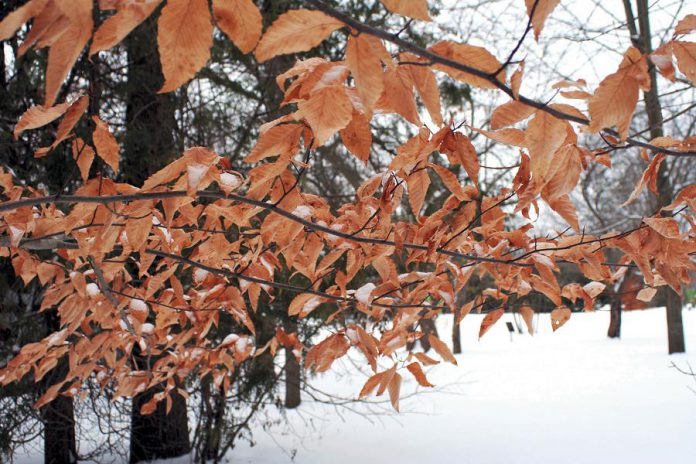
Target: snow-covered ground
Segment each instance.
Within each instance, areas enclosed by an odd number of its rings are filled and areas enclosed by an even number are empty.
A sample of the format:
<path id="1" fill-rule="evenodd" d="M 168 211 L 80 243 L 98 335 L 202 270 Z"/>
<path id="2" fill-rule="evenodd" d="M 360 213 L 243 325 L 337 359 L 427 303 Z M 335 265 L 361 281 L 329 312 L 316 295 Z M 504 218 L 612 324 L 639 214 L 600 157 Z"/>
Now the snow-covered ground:
<path id="1" fill-rule="evenodd" d="M 538 333 L 533 337 L 515 334 L 511 343 L 504 321 L 513 320 L 508 313 L 478 342 L 477 337 L 481 316 L 469 315 L 462 323 L 463 354 L 458 356 L 459 366 L 439 365 L 429 371 L 428 377 L 438 388 L 402 400 L 402 414 L 366 417 L 322 404 L 311 404 L 308 400 L 297 410 L 287 413 L 291 425 L 284 433 L 255 430 L 256 446 L 242 445 L 233 451 L 230 462 L 262 464 L 290 462 L 292 454 L 300 464 L 393 462 L 406 463 L 475 463 L 479 464 L 550 463 L 689 463 L 696 457 L 696 394 L 689 387 L 696 388 L 696 381 L 670 368 L 672 361 L 684 368 L 689 361 L 696 369 L 696 353 L 667 356 L 665 309 L 624 313 L 621 340 L 607 340 L 608 311 L 573 315 L 566 325 L 553 334 L 547 314 L 538 318 Z M 366 377 L 340 375 L 337 371 L 315 379 L 312 383 L 319 389 L 356 396 Z M 683 312 L 688 349 L 696 350 L 696 310 Z M 451 319 L 441 318 L 439 330 L 443 339 L 449 339 Z M 411 378 L 401 391 L 405 395 L 416 390 Z"/>
<path id="2" fill-rule="evenodd" d="M 456 356 L 460 365 L 441 364 L 427 371 L 429 380 L 436 385 L 436 389 L 419 389 L 406 371 L 402 388 L 401 414 L 392 413 L 388 403 L 351 404 L 337 407 L 305 398 L 301 408 L 286 412 L 288 423 L 265 430 L 259 425 L 254 428 L 255 447 L 243 442 L 229 454 L 229 463 L 277 464 L 295 462 L 300 464 L 411 463 L 541 464 L 656 463 L 691 463 L 696 455 L 696 391 L 696 381 L 670 368 L 672 362 L 683 368 L 696 367 L 696 353 L 668 356 L 664 308 L 624 313 L 621 341 L 606 339 L 609 314 L 605 311 L 573 315 L 566 325 L 553 334 L 548 315 L 538 316 L 538 333 L 534 336 L 514 334 L 512 342 L 504 323 L 513 319 L 508 313 L 478 342 L 477 338 L 481 315 L 468 315 L 462 323 L 463 354 Z M 356 374 L 350 359 L 364 365 L 361 355 L 351 352 L 351 357 L 310 382 L 319 398 L 322 391 L 354 399 L 367 377 Z M 683 312 L 688 349 L 696 350 L 696 310 Z M 438 321 L 441 338 L 449 341 L 452 321 L 444 316 Z M 41 462 L 37 455 L 18 459 L 21 464 Z M 191 462 L 188 457 L 160 463 L 181 464 Z M 278 419 L 278 411 L 268 411 L 269 419 Z"/>

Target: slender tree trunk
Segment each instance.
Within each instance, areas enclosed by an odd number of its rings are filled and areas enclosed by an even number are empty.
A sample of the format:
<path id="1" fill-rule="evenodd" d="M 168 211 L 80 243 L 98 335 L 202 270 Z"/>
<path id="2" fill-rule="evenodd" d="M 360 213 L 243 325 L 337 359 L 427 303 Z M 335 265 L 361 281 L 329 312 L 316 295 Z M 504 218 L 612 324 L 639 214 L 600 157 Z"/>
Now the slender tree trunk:
<path id="1" fill-rule="evenodd" d="M 610 338 L 620 338 L 621 332 L 622 304 L 621 300 L 620 295 L 615 293 L 611 295 L 610 316 L 610 324 L 608 330 L 607 336 Z"/>
<path id="2" fill-rule="evenodd" d="M 633 13 L 630 0 L 623 0 L 629 32 L 633 43 L 644 55 L 652 52 L 649 10 L 647 0 L 636 0 L 637 10 L 637 17 Z M 666 303 L 666 311 L 668 331 L 668 352 L 671 354 L 685 351 L 682 317 L 682 304 L 681 297 L 671 288 L 666 285 L 663 289 Z M 664 135 L 662 113 L 657 84 L 657 75 L 654 65 L 649 62 L 649 68 L 651 84 L 650 90 L 644 93 L 644 98 L 647 116 L 648 116 L 651 139 Z M 673 188 L 668 175 L 667 163 L 662 163 L 659 171 L 657 184 L 659 193 L 658 203 L 661 208 L 671 203 L 673 195 Z"/>
<path id="3" fill-rule="evenodd" d="M 458 314 L 456 311 L 453 315 L 452 343 L 452 350 L 453 354 L 459 354 L 462 352 L 461 341 L 461 335 L 460 324 L 457 320 Z"/>
<path id="4" fill-rule="evenodd" d="M 291 348 L 286 348 L 285 351 L 286 362 L 285 367 L 285 408 L 295 408 L 299 406 L 301 402 L 301 367 Z M 287 333 L 293 333 L 297 331 L 297 323 L 293 320 L 289 319 L 285 324 Z"/>

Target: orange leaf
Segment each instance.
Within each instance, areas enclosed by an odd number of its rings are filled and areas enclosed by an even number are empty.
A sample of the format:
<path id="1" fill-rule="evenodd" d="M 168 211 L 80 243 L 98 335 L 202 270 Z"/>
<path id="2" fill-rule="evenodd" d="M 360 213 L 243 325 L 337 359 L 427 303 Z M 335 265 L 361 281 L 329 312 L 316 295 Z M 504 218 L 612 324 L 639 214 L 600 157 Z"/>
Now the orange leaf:
<path id="1" fill-rule="evenodd" d="M 72 147 L 73 156 L 78 166 L 83 182 L 86 182 L 89 177 L 89 172 L 95 156 L 94 150 L 90 146 L 85 144 L 83 140 L 78 138 L 79 139 L 74 140 Z"/>
<path id="2" fill-rule="evenodd" d="M 673 41 L 672 46 L 674 54 L 677 60 L 677 64 L 679 69 L 692 83 L 696 84 L 696 42 L 677 41 Z"/>
<path id="3" fill-rule="evenodd" d="M 657 288 L 647 287 L 642 289 L 637 293 L 636 298 L 639 300 L 646 302 L 650 302 L 654 297 L 657 292 Z"/>
<path id="4" fill-rule="evenodd" d="M 272 156 L 294 155 L 298 151 L 300 139 L 304 126 L 300 124 L 284 124 L 282 125 L 274 126 L 266 131 L 261 133 L 253 149 L 244 159 L 245 162 L 250 163 L 257 162 Z"/>
<path id="5" fill-rule="evenodd" d="M 421 99 L 434 123 L 439 126 L 443 124 L 440 93 L 435 74 L 429 67 L 417 65 L 400 65 L 409 71 L 413 83 L 419 94 Z M 403 53 L 400 57 L 402 61 L 406 61 L 413 62 L 420 61 L 417 56 L 407 53 Z"/>
<path id="6" fill-rule="evenodd" d="M 491 128 L 495 130 L 514 124 L 527 118 L 533 114 L 537 109 L 514 100 L 502 105 L 496 108 L 491 117 Z"/>
<path id="7" fill-rule="evenodd" d="M 321 297 L 308 293 L 304 293 L 295 297 L 290 304 L 288 310 L 288 316 L 297 316 L 304 317 L 311 313 L 315 309 L 323 302 Z"/>
<path id="8" fill-rule="evenodd" d="M 426 21 L 432 21 L 428 11 L 427 0 L 380 0 L 388 10 L 394 13 L 405 16 Z"/>
<path id="9" fill-rule="evenodd" d="M 533 335 L 534 333 L 533 321 L 534 311 L 531 307 L 527 306 L 522 306 L 519 310 L 520 315 L 521 315 L 527 327 L 529 335 Z"/>
<path id="10" fill-rule="evenodd" d="M 471 196 L 465 192 L 456 175 L 446 168 L 436 164 L 430 164 L 428 166 L 434 169 L 445 185 L 456 198 L 461 201 L 466 201 L 471 200 Z"/>
<path id="11" fill-rule="evenodd" d="M 372 135 L 369 122 L 363 113 L 353 110 L 351 122 L 344 128 L 340 130 L 341 139 L 348 150 L 366 165 L 369 159 L 372 142 Z"/>
<path id="12" fill-rule="evenodd" d="M 402 67 L 392 67 L 383 74 L 384 82 L 384 90 L 376 106 L 386 112 L 393 112 L 399 114 L 413 124 L 420 126 L 421 124 L 415 99 L 413 93 L 413 84 L 410 72 Z"/>
<path id="13" fill-rule="evenodd" d="M 72 130 L 81 118 L 89 103 L 89 97 L 85 95 L 81 97 L 71 104 L 70 108 L 66 111 L 65 115 L 59 124 L 56 133 L 56 137 L 52 144 L 48 147 L 38 148 L 34 155 L 36 157 L 41 157 L 47 154 L 48 152 L 56 147 L 69 136 Z"/>
<path id="14" fill-rule="evenodd" d="M 146 0 L 142 1 L 130 0 L 117 3 L 117 12 L 103 21 L 95 33 L 93 37 L 89 52 L 90 56 L 104 50 L 108 50 L 119 43 L 136 27 L 149 17 L 163 0 Z"/>
<path id="15" fill-rule="evenodd" d="M 571 315 L 571 310 L 565 306 L 560 307 L 556 308 L 550 313 L 552 327 L 553 331 L 555 331 L 566 323 L 570 319 Z"/>
<path id="16" fill-rule="evenodd" d="M 499 308 L 489 312 L 484 318 L 481 323 L 479 333 L 479 338 L 480 340 L 484 334 L 501 318 L 504 312 L 504 308 Z"/>
<path id="17" fill-rule="evenodd" d="M 504 144 L 520 147 L 525 147 L 525 132 L 519 129 L 513 128 L 508 128 L 495 131 L 490 131 L 471 127 L 471 129 L 476 132 L 483 134 L 486 137 Z"/>
<path id="18" fill-rule="evenodd" d="M 675 27 L 674 35 L 688 34 L 695 30 L 696 30 L 696 14 L 689 14 L 679 21 Z"/>
<path id="19" fill-rule="evenodd" d="M 318 45 L 334 31 L 344 26 L 342 22 L 316 10 L 299 9 L 289 11 L 280 16 L 267 30 L 259 42 L 255 52 L 257 60 L 261 62 L 266 61 L 278 55 L 307 51 Z"/>
<path id="20" fill-rule="evenodd" d="M 676 220 L 672 218 L 658 218 L 652 217 L 650 218 L 644 218 L 643 221 L 645 223 L 652 229 L 664 237 L 670 239 L 678 239 L 681 237 L 678 224 Z"/>
<path id="21" fill-rule="evenodd" d="M 119 172 L 120 148 L 118 143 L 113 135 L 110 131 L 107 124 L 98 117 L 94 115 L 92 118 L 96 126 L 92 135 L 94 144 L 96 148 L 97 154 L 103 161 L 111 167 L 115 174 Z"/>
<path id="22" fill-rule="evenodd" d="M 524 59 L 518 66 L 511 77 L 510 82 L 510 86 L 513 93 L 513 96 L 516 100 L 519 96 L 519 91 L 522 81 L 524 75 L 525 65 Z"/>
<path id="23" fill-rule="evenodd" d="M 455 365 L 457 365 L 457 361 L 450 350 L 446 344 L 433 334 L 428 334 L 428 340 L 433 349 L 442 357 L 442 359 Z"/>
<path id="24" fill-rule="evenodd" d="M 436 360 L 428 356 L 424 353 L 420 352 L 415 352 L 417 353 L 413 353 L 413 354 L 420 362 L 421 363 L 426 366 L 439 364 L 439 361 Z"/>
<path id="25" fill-rule="evenodd" d="M 530 153 L 530 167 L 532 175 L 538 185 L 542 185 L 548 180 L 547 175 L 551 166 L 553 157 L 557 149 L 561 147 L 566 137 L 566 123 L 545 112 L 538 111 L 533 119 L 529 122 L 528 127 L 525 133 L 525 144 Z"/>
<path id="26" fill-rule="evenodd" d="M 0 41 L 5 41 L 14 35 L 19 28 L 33 17 L 39 14 L 44 8 L 48 2 L 48 0 L 31 0 L 7 15 L 0 23 Z"/>
<path id="27" fill-rule="evenodd" d="M 460 44 L 448 41 L 440 41 L 433 45 L 428 50 L 451 60 L 462 63 L 486 73 L 492 73 L 501 68 L 501 64 L 494 55 L 484 48 L 465 44 Z M 474 86 L 493 89 L 497 87 L 487 79 L 446 66 L 437 64 L 433 67 L 444 72 L 457 79 Z M 506 82 L 506 75 L 503 69 L 495 76 L 500 82 Z"/>
<path id="28" fill-rule="evenodd" d="M 70 25 L 51 43 L 49 51 L 46 72 L 45 91 L 46 89 L 45 105 L 52 105 L 55 101 L 62 83 L 79 57 L 91 36 L 93 27 L 92 14 L 92 0 L 75 0 L 70 2 Z"/>
<path id="29" fill-rule="evenodd" d="M 298 106 L 297 116 L 305 118 L 312 129 L 314 137 L 314 141 L 313 146 L 321 146 L 333 135 L 339 130 L 344 128 L 350 123 L 352 118 L 353 106 L 345 91 L 343 86 L 332 85 L 321 89 L 314 94 L 309 100 L 301 101 Z"/>
<path id="30" fill-rule="evenodd" d="M 399 410 L 399 402 L 400 388 L 402 380 L 401 374 L 395 373 L 391 379 L 388 385 L 388 391 L 391 403 L 394 409 L 398 412 Z"/>
<path id="31" fill-rule="evenodd" d="M 592 132 L 598 132 L 605 128 L 616 126 L 622 140 L 627 136 L 629 124 L 637 103 L 639 94 L 639 87 L 649 88 L 649 78 L 646 61 L 637 49 L 630 47 L 624 56 L 624 60 L 616 72 L 606 77 L 600 84 L 589 103 L 589 112 L 592 119 L 588 129 Z"/>
<path id="32" fill-rule="evenodd" d="M 13 132 L 15 139 L 18 139 L 23 131 L 38 128 L 50 123 L 64 114 L 72 104 L 70 103 L 64 103 L 49 107 L 40 105 L 34 106 L 25 111 L 20 118 L 15 127 Z"/>
<path id="33" fill-rule="evenodd" d="M 260 38 L 262 31 L 262 17 L 258 8 L 252 0 L 213 0 L 213 12 L 218 26 L 233 42 L 243 53 L 248 53 L 253 50 Z"/>
<path id="34" fill-rule="evenodd" d="M 380 49 L 384 49 L 384 47 L 379 39 L 373 37 L 365 34 L 361 34 L 357 36 L 350 36 L 347 43 L 345 55 L 345 60 L 348 67 L 355 80 L 357 89 L 366 111 L 370 112 L 378 100 L 383 90 L 383 72 L 380 57 Z"/>
<path id="35" fill-rule="evenodd" d="M 159 92 L 163 93 L 175 90 L 192 79 L 195 75 L 206 63 L 210 56 L 213 29 L 207 0 L 168 0 L 161 13 L 158 23 L 158 44 L 163 73 L 165 81 Z"/>
<path id="36" fill-rule="evenodd" d="M 532 9 L 536 2 L 536 8 L 534 8 L 534 14 L 531 20 L 535 35 L 535 40 L 538 40 L 540 34 L 546 20 L 551 13 L 560 2 L 560 0 L 525 0 L 528 16 L 531 15 Z"/>
<path id="37" fill-rule="evenodd" d="M 429 382 L 426 377 L 422 369 L 420 364 L 417 362 L 412 362 L 405 367 L 409 370 L 416 380 L 421 386 L 428 387 L 433 387 L 434 385 Z"/>
<path id="38" fill-rule="evenodd" d="M 640 180 L 628 198 L 621 206 L 625 206 L 633 202 L 640 194 L 647 184 L 655 187 L 652 191 L 656 191 L 656 183 L 660 165 L 665 160 L 665 155 L 661 154 L 657 154 L 652 160 L 642 175 Z"/>
<path id="39" fill-rule="evenodd" d="M 408 176 L 406 180 L 408 187 L 408 198 L 413 213 L 416 218 L 418 218 L 430 183 L 430 177 L 425 169 L 420 169 Z"/>

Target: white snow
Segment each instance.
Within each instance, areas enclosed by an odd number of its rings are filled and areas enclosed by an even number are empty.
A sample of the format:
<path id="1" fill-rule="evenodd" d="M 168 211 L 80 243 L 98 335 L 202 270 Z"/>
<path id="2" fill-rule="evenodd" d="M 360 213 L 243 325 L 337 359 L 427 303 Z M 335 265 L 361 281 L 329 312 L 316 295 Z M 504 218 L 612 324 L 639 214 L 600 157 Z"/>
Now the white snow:
<path id="1" fill-rule="evenodd" d="M 129 303 L 129 309 L 134 312 L 146 312 L 148 311 L 148 307 L 146 302 L 140 299 L 136 298 L 131 298 L 130 302 Z"/>
<path id="2" fill-rule="evenodd" d="M 188 184 L 191 189 L 195 189 L 199 184 L 203 176 L 205 175 L 209 168 L 209 166 L 203 164 L 197 163 L 194 163 L 187 165 Z"/>
<path id="3" fill-rule="evenodd" d="M 239 187 L 242 183 L 242 179 L 237 175 L 228 172 L 224 172 L 220 174 L 220 178 L 221 184 L 230 190 L 233 190 Z"/>
<path id="4" fill-rule="evenodd" d="M 299 205 L 293 210 L 292 214 L 303 219 L 307 219 L 310 218 L 313 213 L 313 211 L 311 207 L 304 205 Z"/>
<path id="5" fill-rule="evenodd" d="M 92 282 L 91 282 L 86 285 L 86 291 L 89 297 L 94 297 L 100 294 L 100 290 L 97 284 Z"/>
<path id="6" fill-rule="evenodd" d="M 369 283 L 365 284 L 359 288 L 355 292 L 355 297 L 359 302 L 364 304 L 369 305 L 371 301 L 370 298 L 372 292 L 376 287 L 375 283 Z"/>
<path id="7" fill-rule="evenodd" d="M 696 366 L 696 354 L 667 355 L 666 328 L 664 308 L 623 313 L 622 340 L 607 340 L 608 311 L 573 315 L 566 325 L 553 334 L 548 314 L 535 317 L 539 332 L 534 337 L 515 333 L 511 342 L 504 322 L 513 320 L 508 313 L 478 342 L 478 329 L 483 316 L 472 314 L 461 322 L 463 354 L 457 356 L 459 365 L 443 364 L 425 370 L 435 389 L 418 389 L 418 395 L 403 398 L 417 390 L 414 381 L 405 370 L 400 414 L 391 413 L 388 403 L 357 405 L 357 412 L 378 411 L 377 415 L 363 417 L 339 407 L 313 402 L 305 396 L 299 409 L 285 412 L 290 423 L 285 428 L 265 430 L 258 424 L 254 429 L 255 447 L 242 443 L 229 454 L 233 462 L 248 464 L 294 463 L 303 464 L 352 464 L 359 462 L 498 464 L 596 464 L 606 462 L 634 464 L 653 464 L 659 462 L 688 463 L 696 456 L 696 394 L 687 387 L 696 387 L 695 381 L 669 367 L 672 361 L 682 367 Z M 331 391 L 347 398 L 355 398 L 367 377 L 354 374 L 353 360 L 365 365 L 364 358 L 352 348 L 350 360 L 339 361 L 331 371 L 310 381 L 318 390 Z M 696 311 L 684 311 L 687 349 L 696 347 L 687 343 L 696 337 Z M 441 337 L 449 343 L 452 320 L 444 316 L 437 321 Z M 288 458 L 296 450 L 295 461 Z"/>

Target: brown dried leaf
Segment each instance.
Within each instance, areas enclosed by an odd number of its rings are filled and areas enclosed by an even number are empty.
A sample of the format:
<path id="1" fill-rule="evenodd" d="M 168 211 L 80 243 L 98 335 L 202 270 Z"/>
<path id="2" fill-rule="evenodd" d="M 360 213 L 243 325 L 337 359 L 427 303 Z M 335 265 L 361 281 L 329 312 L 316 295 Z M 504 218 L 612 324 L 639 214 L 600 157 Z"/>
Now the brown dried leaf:
<path id="1" fill-rule="evenodd" d="M 114 136 L 110 131 L 108 125 L 97 116 L 93 116 L 92 118 L 96 126 L 92 136 L 94 144 L 96 148 L 97 154 L 103 161 L 111 167 L 114 173 L 118 173 L 120 156 L 120 147 Z"/>
<path id="2" fill-rule="evenodd" d="M 213 44 L 212 37 L 213 29 L 207 0 L 168 0 L 158 20 L 158 46 L 165 82 L 159 93 L 171 92 L 191 80 L 206 63 L 210 56 L 210 50 Z"/>
<path id="3" fill-rule="evenodd" d="M 90 56 L 104 50 L 108 50 L 119 43 L 134 29 L 152 14 L 157 7 L 162 3 L 162 0 L 128 0 L 117 3 L 117 12 L 103 21 L 95 33 L 93 37 L 89 52 Z"/>
<path id="4" fill-rule="evenodd" d="M 571 311 L 566 305 L 553 309 L 550 315 L 551 319 L 552 328 L 554 332 L 563 325 L 570 319 L 571 315 Z"/>
<path id="5" fill-rule="evenodd" d="M 440 355 L 442 359 L 455 365 L 458 364 L 456 359 L 450 350 L 449 347 L 436 336 L 433 334 L 428 334 L 428 340 L 433 349 Z"/>
<path id="6" fill-rule="evenodd" d="M 427 0 L 381 0 L 382 4 L 390 11 L 397 14 L 426 21 L 430 21 L 432 20 L 429 14 L 428 9 Z"/>
<path id="7" fill-rule="evenodd" d="M 484 318 L 481 323 L 479 333 L 479 339 L 481 339 L 497 321 L 501 318 L 504 313 L 504 308 L 499 308 L 489 312 Z"/>
<path id="8" fill-rule="evenodd" d="M 280 16 L 266 31 L 258 44 L 255 54 L 259 62 L 266 61 L 278 55 L 307 51 L 318 45 L 336 30 L 344 26 L 342 22 L 316 10 L 299 9 L 289 11 Z"/>
<path id="9" fill-rule="evenodd" d="M 534 14 L 531 20 L 536 40 L 537 42 L 546 20 L 551 13 L 560 2 L 560 0 L 524 0 L 527 8 L 527 14 L 529 17 L 536 2 L 536 8 L 534 8 Z"/>
<path id="10" fill-rule="evenodd" d="M 519 312 L 523 319 L 530 335 L 534 334 L 533 318 L 534 314 L 534 310 L 529 306 L 523 306 L 519 308 Z"/>
<path id="11" fill-rule="evenodd" d="M 262 17 L 258 8 L 252 0 L 213 0 L 213 13 L 218 26 L 232 41 L 243 53 L 249 53 L 255 48 L 261 36 L 262 30 Z"/>
<path id="12" fill-rule="evenodd" d="M 357 89 L 363 104 L 366 112 L 371 112 L 383 91 L 383 74 L 382 65 L 380 59 L 381 54 L 379 50 L 384 48 L 380 40 L 371 36 L 365 34 L 361 34 L 357 36 L 350 36 L 347 43 L 345 55 L 345 61 L 355 80 Z"/>

